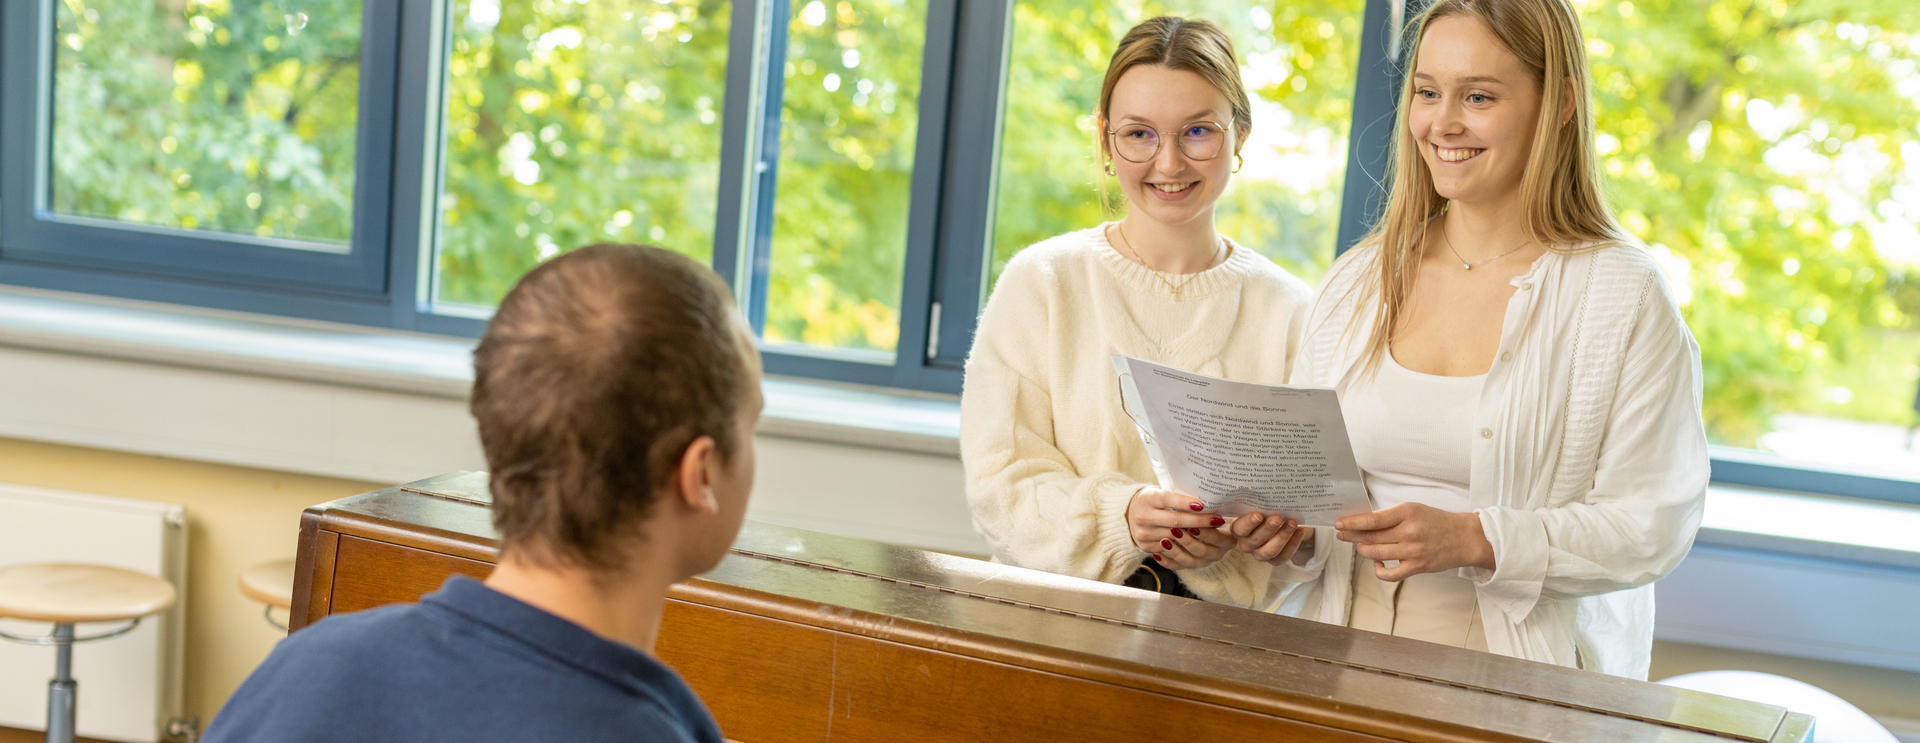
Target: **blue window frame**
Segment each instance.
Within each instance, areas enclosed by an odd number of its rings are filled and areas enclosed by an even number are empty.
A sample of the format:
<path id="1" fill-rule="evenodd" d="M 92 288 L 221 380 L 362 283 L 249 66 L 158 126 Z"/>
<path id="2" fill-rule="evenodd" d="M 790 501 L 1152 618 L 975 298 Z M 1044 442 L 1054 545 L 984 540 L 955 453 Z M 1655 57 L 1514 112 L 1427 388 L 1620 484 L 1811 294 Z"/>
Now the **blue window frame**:
<path id="1" fill-rule="evenodd" d="M 82 117 L 99 112 L 54 110 L 54 55 L 73 52 L 56 43 L 52 1 L 8 3 L 4 19 L 5 91 L 0 99 L 4 136 L 0 141 L 0 200 L 5 215 L 0 240 L 9 281 L 88 291 L 88 273 L 209 281 L 325 296 L 367 298 L 386 294 L 392 178 L 395 86 L 394 75 L 364 75 L 360 83 L 352 237 L 343 248 L 290 239 L 146 225 L 60 213 L 51 206 L 52 131 L 56 115 Z M 391 72 L 396 66 L 398 3 L 368 2 L 361 13 L 359 69 Z"/>
<path id="2" fill-rule="evenodd" d="M 0 8 L 0 283 L 475 338 L 484 329 L 485 315 L 434 305 L 433 283 L 442 194 L 450 0 L 362 0 L 352 234 L 346 246 L 315 250 L 296 241 L 140 225 L 59 214 L 49 204 L 56 40 L 54 0 L 21 0 Z M 984 294 L 1014 0 L 927 0 L 898 319 L 897 351 L 888 363 L 772 344 L 764 347 L 767 370 L 775 374 L 937 393 L 957 393 Z M 766 315 L 780 156 L 783 64 L 793 0 L 737 0 L 731 4 L 712 266 L 730 284 L 759 328 Z M 1359 240 L 1379 208 L 1403 59 L 1405 21 L 1424 7 L 1424 0 L 1366 0 L 1338 241 L 1339 251 Z M 1716 482 L 1809 491 L 1920 504 L 1920 483 L 1778 464 L 1730 455 L 1715 459 Z"/>

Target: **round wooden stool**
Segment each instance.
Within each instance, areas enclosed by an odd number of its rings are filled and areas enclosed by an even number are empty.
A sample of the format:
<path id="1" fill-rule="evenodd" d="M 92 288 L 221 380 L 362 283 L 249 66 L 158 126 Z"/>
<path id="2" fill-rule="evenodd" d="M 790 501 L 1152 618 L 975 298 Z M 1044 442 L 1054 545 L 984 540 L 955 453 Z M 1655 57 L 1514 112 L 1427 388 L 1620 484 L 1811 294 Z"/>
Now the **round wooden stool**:
<path id="1" fill-rule="evenodd" d="M 241 592 L 248 597 L 266 605 L 265 616 L 267 622 L 284 631 L 289 629 L 287 625 L 275 619 L 273 612 L 276 608 L 290 613 L 294 582 L 295 560 L 288 559 L 261 564 L 243 571 L 238 579 Z"/>
<path id="2" fill-rule="evenodd" d="M 170 608 L 178 597 L 171 583 L 153 576 L 114 567 L 77 564 L 30 564 L 0 567 L 0 618 L 53 623 L 52 633 L 44 637 L 22 637 L 0 633 L 0 638 L 24 643 L 56 646 L 56 671 L 49 684 L 46 738 L 47 743 L 73 743 L 77 682 L 71 678 L 71 655 L 73 643 L 112 638 L 131 632 L 143 618 Z M 128 625 L 99 635 L 75 636 L 75 623 L 114 622 L 126 621 Z"/>

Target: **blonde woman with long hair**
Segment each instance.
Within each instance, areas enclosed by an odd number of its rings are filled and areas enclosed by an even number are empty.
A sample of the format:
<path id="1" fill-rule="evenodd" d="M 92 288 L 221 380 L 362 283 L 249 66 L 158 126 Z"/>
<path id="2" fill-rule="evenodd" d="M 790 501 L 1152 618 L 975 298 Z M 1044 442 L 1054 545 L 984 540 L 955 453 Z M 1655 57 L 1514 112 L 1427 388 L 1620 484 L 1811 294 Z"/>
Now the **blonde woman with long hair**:
<path id="1" fill-rule="evenodd" d="M 1710 466 L 1702 423 L 1699 352 L 1655 263 L 1609 214 L 1597 174 L 1587 65 L 1577 14 L 1566 0 L 1439 0 L 1418 18 L 1412 66 L 1399 105 L 1393 177 L 1384 214 L 1370 235 L 1331 267 L 1316 301 L 1291 381 L 1338 388 L 1355 452 L 1379 511 L 1304 530 L 1248 516 L 1230 526 L 1240 549 L 1275 566 L 1268 608 L 1318 621 L 1644 679 L 1652 652 L 1653 581 L 1671 571 L 1688 551 L 1700 517 Z"/>
<path id="2" fill-rule="evenodd" d="M 965 371 L 960 442 L 973 521 L 998 562 L 1251 607 L 1268 591 L 1270 567 L 1235 549 L 1236 541 L 1198 500 L 1160 488 L 1134 425 L 1122 410 L 1108 354 L 1121 353 L 1204 374 L 1249 381 L 1284 382 L 1303 331 L 1311 292 L 1303 282 L 1215 230 L 1215 205 L 1230 183 L 1254 121 L 1230 40 L 1216 23 L 1158 16 L 1129 30 L 1112 55 L 1094 112 L 1105 178 L 1117 184 L 1129 207 L 1123 218 L 1051 238 L 1020 251 L 1007 266 L 985 307 Z"/>

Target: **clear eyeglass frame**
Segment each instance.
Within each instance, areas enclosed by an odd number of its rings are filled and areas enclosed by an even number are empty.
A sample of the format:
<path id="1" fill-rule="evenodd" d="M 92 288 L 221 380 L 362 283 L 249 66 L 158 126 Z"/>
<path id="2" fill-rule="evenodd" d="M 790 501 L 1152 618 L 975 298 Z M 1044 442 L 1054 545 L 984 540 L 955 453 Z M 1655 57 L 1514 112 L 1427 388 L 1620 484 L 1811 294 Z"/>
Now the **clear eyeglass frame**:
<path id="1" fill-rule="evenodd" d="M 1106 130 L 1112 152 L 1128 162 L 1137 163 L 1149 162 L 1157 156 L 1163 144 L 1162 135 L 1168 133 L 1143 124 L 1132 124 L 1117 130 Z M 1231 126 L 1212 121 L 1194 121 L 1183 125 L 1179 131 L 1183 132 L 1193 127 L 1204 125 L 1211 126 L 1221 134 L 1218 150 L 1207 156 L 1197 156 L 1189 150 L 1186 136 L 1175 136 L 1176 145 L 1183 156 L 1196 161 L 1208 161 L 1218 157 L 1225 151 L 1225 135 L 1231 133 Z M 1118 139 L 1118 135 L 1125 131 L 1143 130 L 1154 133 L 1155 137 L 1153 150 L 1147 156 L 1137 159 L 1126 155 Z"/>

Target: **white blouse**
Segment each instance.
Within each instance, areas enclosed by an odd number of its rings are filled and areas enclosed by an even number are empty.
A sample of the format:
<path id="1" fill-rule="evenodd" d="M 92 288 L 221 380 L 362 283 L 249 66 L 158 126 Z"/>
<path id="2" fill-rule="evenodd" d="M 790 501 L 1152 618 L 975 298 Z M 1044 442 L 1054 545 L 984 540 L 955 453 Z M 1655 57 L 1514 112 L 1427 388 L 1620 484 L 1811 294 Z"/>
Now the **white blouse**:
<path id="1" fill-rule="evenodd" d="M 1376 508 L 1383 510 L 1409 501 L 1456 513 L 1471 511 L 1469 487 L 1475 411 L 1486 376 L 1449 377 L 1412 371 L 1401 366 L 1388 351 L 1375 375 L 1358 377 L 1341 398 L 1341 407 L 1356 460 Z"/>
<path id="2" fill-rule="evenodd" d="M 1471 449 L 1470 501 L 1495 552 L 1496 571 L 1462 567 L 1460 575 L 1474 581 L 1489 649 L 1499 654 L 1644 679 L 1650 662 L 1653 621 L 1652 582 L 1670 572 L 1687 553 L 1699 523 L 1710 469 L 1701 415 L 1702 381 L 1698 349 L 1655 262 L 1635 244 L 1573 245 L 1568 253 L 1548 252 L 1517 278 L 1503 321 L 1498 352 L 1476 403 Z M 1358 368 L 1379 302 L 1369 289 L 1377 280 L 1376 246 L 1353 248 L 1331 268 L 1316 299 L 1290 382 L 1347 389 Z M 1330 528 L 1317 527 L 1316 551 L 1307 564 L 1276 567 L 1266 606 L 1273 611 L 1344 625 L 1351 605 L 1352 544 L 1338 541 Z"/>

